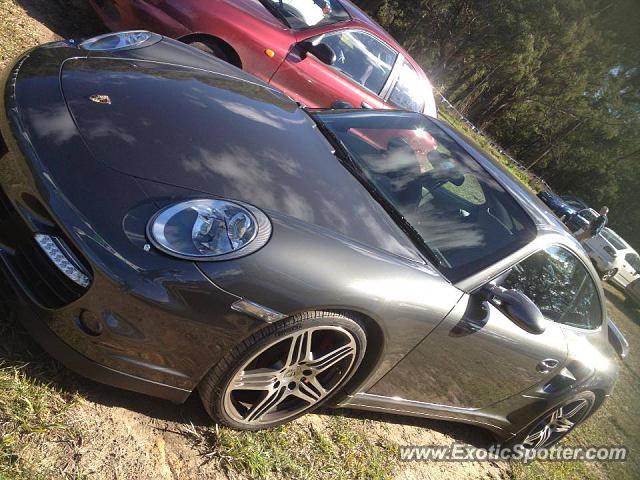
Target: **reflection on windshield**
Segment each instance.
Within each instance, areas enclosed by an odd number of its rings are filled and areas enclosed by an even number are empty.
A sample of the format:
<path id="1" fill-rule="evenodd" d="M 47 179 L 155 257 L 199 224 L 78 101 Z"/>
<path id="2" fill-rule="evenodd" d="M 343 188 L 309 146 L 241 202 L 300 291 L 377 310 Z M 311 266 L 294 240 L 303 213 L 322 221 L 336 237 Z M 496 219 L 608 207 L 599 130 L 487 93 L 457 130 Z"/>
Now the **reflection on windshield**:
<path id="1" fill-rule="evenodd" d="M 311 27 L 330 24 L 339 22 L 349 20 L 350 16 L 337 0 L 261 0 L 265 6 L 288 24 L 291 28 L 298 29 L 305 29 Z"/>
<path id="2" fill-rule="evenodd" d="M 528 216 L 508 193 L 458 144 L 435 123 L 422 115 L 407 113 L 370 112 L 326 113 L 316 115 L 342 143 L 366 178 L 397 212 L 409 222 L 439 259 L 441 266 L 454 281 L 491 264 L 529 242 L 534 236 L 534 227 Z"/>

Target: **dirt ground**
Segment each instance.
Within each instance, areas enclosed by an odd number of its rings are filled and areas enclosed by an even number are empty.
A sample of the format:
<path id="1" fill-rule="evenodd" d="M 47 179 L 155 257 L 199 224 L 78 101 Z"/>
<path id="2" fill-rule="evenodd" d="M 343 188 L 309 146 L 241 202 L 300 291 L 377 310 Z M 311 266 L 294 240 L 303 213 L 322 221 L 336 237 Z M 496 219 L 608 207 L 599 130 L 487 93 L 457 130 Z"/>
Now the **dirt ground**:
<path id="1" fill-rule="evenodd" d="M 26 450 L 23 455 L 31 456 L 35 463 L 53 462 L 60 474 L 101 479 L 175 479 L 244 478 L 244 474 L 223 468 L 223 463 L 204 455 L 201 446 L 193 440 L 193 430 L 208 426 L 210 422 L 195 394 L 182 406 L 93 383 L 61 368 L 60 374 L 55 376 L 54 385 L 75 399 L 70 418 L 76 431 L 81 433 L 64 442 L 46 441 L 32 451 Z M 68 36 L 87 36 L 104 32 L 105 28 L 83 0 L 0 0 L 0 67 L 4 67 L 13 57 L 28 47 Z M 345 416 L 354 429 L 365 429 L 372 442 L 389 441 L 399 445 L 447 445 L 457 440 L 478 446 L 486 446 L 491 439 L 486 432 L 471 426 L 413 418 L 367 414 L 350 411 L 327 412 L 308 416 L 297 421 L 301 429 L 329 429 L 331 416 L 338 414 Z M 405 479 L 475 478 L 509 478 L 514 475 L 509 465 L 486 462 L 482 463 L 399 463 L 394 470 L 394 477 Z M 29 363 L 51 362 L 10 318 L 5 318 L 13 337 L 1 339 L 0 362 L 15 362 L 23 357 L 23 351 L 30 351 Z M 637 320 L 628 318 L 632 313 L 617 305 L 614 314 L 623 320 L 622 330 L 634 328 L 636 337 L 639 329 Z"/>

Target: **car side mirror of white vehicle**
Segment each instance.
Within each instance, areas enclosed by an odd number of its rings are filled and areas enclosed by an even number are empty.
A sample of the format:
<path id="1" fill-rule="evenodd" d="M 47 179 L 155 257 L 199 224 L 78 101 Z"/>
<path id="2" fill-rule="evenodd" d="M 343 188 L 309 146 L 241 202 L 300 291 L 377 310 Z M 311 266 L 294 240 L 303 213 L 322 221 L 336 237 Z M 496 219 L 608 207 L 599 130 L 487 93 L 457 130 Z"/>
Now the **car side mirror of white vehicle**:
<path id="1" fill-rule="evenodd" d="M 546 322 L 542 313 L 531 299 L 521 292 L 511 289 L 507 289 L 493 284 L 489 284 L 482 288 L 481 293 L 486 299 L 498 309 L 517 326 L 530 333 L 538 335 L 544 333 L 546 326 Z"/>

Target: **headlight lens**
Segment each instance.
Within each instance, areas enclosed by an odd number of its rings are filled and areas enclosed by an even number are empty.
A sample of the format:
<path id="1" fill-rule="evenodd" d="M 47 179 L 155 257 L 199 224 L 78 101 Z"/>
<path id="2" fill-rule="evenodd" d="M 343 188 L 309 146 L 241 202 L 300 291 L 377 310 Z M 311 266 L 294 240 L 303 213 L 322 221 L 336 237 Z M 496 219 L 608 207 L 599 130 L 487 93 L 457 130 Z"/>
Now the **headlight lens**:
<path id="1" fill-rule="evenodd" d="M 266 243 L 270 235 L 271 227 L 266 215 L 254 207 L 224 200 L 214 199 L 196 199 L 175 204 L 160 211 L 149 221 L 148 232 L 149 238 L 156 247 L 174 256 L 190 259 L 209 259 L 220 260 L 238 257 L 252 252 Z"/>
<path id="2" fill-rule="evenodd" d="M 153 44 L 159 42 L 162 36 L 146 31 L 127 31 L 125 32 L 110 33 L 91 38 L 79 44 L 80 48 L 92 51 L 111 51 L 136 48 Z"/>

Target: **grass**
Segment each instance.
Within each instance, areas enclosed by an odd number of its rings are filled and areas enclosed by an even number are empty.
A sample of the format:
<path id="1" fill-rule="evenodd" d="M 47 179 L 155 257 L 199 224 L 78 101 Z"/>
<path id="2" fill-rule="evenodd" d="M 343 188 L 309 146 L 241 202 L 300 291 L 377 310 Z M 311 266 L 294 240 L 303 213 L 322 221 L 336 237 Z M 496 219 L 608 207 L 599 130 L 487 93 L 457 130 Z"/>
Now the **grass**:
<path id="1" fill-rule="evenodd" d="M 11 314 L 3 308 L 0 313 L 0 480 L 16 479 L 77 478 L 81 476 L 73 467 L 73 462 L 65 462 L 63 456 L 50 457 L 46 454 L 49 445 L 56 444 L 56 450 L 60 452 L 60 445 L 64 444 L 70 456 L 81 433 L 76 430 L 72 417 L 78 398 L 73 392 L 63 391 L 54 384 L 60 373 L 60 367 L 31 342 L 22 329 L 14 324 Z"/>
<path id="2" fill-rule="evenodd" d="M 325 428 L 314 427 L 313 423 L 296 422 L 275 429 L 256 432 L 240 432 L 217 426 L 197 429 L 193 427 L 189 430 L 190 435 L 204 455 L 210 461 L 216 461 L 226 470 L 243 472 L 251 478 L 267 479 L 272 478 L 361 479 L 382 479 L 391 478 L 397 456 L 397 446 L 388 442 L 372 443 L 365 432 L 352 427 L 352 421 L 339 416 L 331 416 Z"/>

